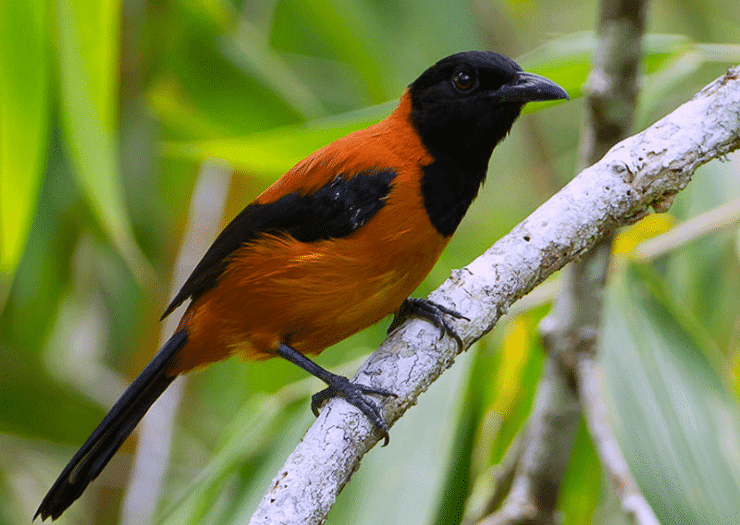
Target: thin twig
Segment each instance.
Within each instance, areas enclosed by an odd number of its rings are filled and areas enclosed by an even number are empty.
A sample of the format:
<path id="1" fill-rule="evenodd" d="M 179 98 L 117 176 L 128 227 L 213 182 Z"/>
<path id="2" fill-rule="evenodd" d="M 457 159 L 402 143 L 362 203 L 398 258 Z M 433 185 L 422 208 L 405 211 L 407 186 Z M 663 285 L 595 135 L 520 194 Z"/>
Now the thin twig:
<path id="1" fill-rule="evenodd" d="M 486 486 L 478 490 L 479 482 L 473 489 L 473 493 L 467 498 L 465 512 L 461 525 L 471 525 L 476 523 L 499 507 L 511 490 L 516 470 L 523 452 L 523 447 L 529 427 L 525 422 L 509 445 L 504 456 L 499 463 L 488 468 L 485 472 L 478 477 L 485 480 Z"/>
<path id="2" fill-rule="evenodd" d="M 580 420 L 580 413 L 578 400 L 568 375 L 558 370 L 562 366 L 556 359 L 548 358 L 535 395 L 535 404 L 529 420 L 529 427 L 524 440 L 523 449 L 511 490 L 500 509 L 480 522 L 480 525 L 529 524 L 554 525 L 557 521 L 556 510 L 558 487 L 569 460 Z"/>
<path id="3" fill-rule="evenodd" d="M 692 241 L 726 227 L 735 225 L 740 219 L 740 198 L 721 205 L 714 209 L 701 214 L 676 226 L 667 232 L 642 242 L 635 248 L 635 257 L 644 260 L 652 259 L 671 251 Z"/>
<path id="4" fill-rule="evenodd" d="M 600 365 L 589 352 L 579 352 L 578 376 L 580 397 L 587 425 L 603 468 L 607 473 L 621 503 L 622 509 L 632 522 L 638 525 L 660 525 L 651 507 L 641 492 L 626 462 L 614 435 L 610 427 L 603 399 L 603 371 Z"/>

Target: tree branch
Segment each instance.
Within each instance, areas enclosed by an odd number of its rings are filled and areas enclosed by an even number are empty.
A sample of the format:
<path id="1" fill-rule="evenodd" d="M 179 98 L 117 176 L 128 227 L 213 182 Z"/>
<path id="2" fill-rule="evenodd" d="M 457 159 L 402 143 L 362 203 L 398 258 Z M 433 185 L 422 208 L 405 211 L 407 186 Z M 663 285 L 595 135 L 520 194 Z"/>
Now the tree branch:
<path id="1" fill-rule="evenodd" d="M 675 195 L 686 186 L 699 166 L 715 158 L 722 157 L 740 147 L 740 68 L 735 68 L 706 87 L 690 101 L 643 132 L 619 143 L 598 163 L 583 171 L 566 186 L 482 255 L 462 269 L 453 271 L 451 277 L 430 295 L 430 299 L 464 313 L 471 321 L 455 321 L 466 348 L 490 331 L 514 302 L 568 262 L 579 257 L 618 227 L 630 224 L 649 213 L 650 206 L 659 211 L 667 210 Z M 340 398 L 330 401 L 274 479 L 250 523 L 313 524 L 323 523 L 338 494 L 358 467 L 362 456 L 378 442 L 379 435 L 368 419 Z M 359 370 L 354 380 L 396 392 L 399 396 L 385 401 L 383 411 L 386 421 L 393 424 L 455 359 L 460 350 L 451 338 L 439 339 L 439 330 L 422 320 L 411 319 L 394 332 Z"/>

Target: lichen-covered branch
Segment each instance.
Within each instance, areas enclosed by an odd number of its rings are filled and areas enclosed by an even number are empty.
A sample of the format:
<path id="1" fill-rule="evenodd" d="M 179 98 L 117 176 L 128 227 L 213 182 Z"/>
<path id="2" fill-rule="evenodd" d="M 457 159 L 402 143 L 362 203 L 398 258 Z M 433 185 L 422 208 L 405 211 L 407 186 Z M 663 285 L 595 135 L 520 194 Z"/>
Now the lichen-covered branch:
<path id="1" fill-rule="evenodd" d="M 713 159 L 724 156 L 740 147 L 740 68 L 736 68 L 707 86 L 691 100 L 643 132 L 625 140 L 610 150 L 602 160 L 584 171 L 493 246 L 463 269 L 454 271 L 451 277 L 430 295 L 430 299 L 464 313 L 470 320 L 457 320 L 456 326 L 466 348 L 492 329 L 510 305 L 568 262 L 582 255 L 616 228 L 632 223 L 648 213 L 650 208 L 665 210 L 674 196 L 688 184 L 696 168 Z M 251 520 L 252 524 L 318 524 L 324 521 L 337 496 L 359 465 L 363 455 L 377 443 L 380 437 L 368 419 L 345 401 L 339 399 L 328 402 L 317 420 L 277 474 Z M 439 339 L 439 330 L 422 320 L 411 319 L 394 332 L 360 369 L 354 380 L 398 393 L 398 397 L 386 400 L 383 409 L 385 419 L 392 425 L 455 359 L 460 350 L 451 338 Z"/>

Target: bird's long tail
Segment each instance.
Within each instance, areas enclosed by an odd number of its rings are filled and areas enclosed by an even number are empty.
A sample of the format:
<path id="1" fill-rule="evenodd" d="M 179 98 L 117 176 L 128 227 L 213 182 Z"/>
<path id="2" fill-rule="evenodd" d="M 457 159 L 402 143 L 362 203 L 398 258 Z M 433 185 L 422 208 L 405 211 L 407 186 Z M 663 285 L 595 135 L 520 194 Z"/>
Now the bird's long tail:
<path id="1" fill-rule="evenodd" d="M 187 340 L 187 331 L 183 329 L 175 333 L 163 346 L 157 354 L 119 399 L 63 470 L 44 498 L 35 514 L 34 519 L 40 515 L 43 521 L 48 517 L 56 519 L 80 496 L 90 482 L 96 478 L 151 406 L 171 383 L 176 378 L 166 375 L 167 366 Z"/>

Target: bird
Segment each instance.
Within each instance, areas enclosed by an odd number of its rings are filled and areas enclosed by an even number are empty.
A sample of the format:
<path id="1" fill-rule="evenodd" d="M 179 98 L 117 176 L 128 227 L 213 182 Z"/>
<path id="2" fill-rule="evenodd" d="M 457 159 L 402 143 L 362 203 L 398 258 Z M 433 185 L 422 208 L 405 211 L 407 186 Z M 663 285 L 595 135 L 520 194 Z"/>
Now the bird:
<path id="1" fill-rule="evenodd" d="M 508 134 L 526 102 L 569 99 L 566 91 L 550 79 L 524 71 L 513 59 L 491 51 L 466 51 L 443 58 L 424 71 L 403 93 L 396 109 L 384 120 L 330 143 L 299 162 L 249 204 L 220 233 L 164 311 L 161 320 L 186 301 L 190 301 L 174 333 L 132 383 L 63 470 L 42 501 L 34 517 L 57 519 L 95 479 L 161 393 L 180 375 L 235 355 L 250 361 L 280 356 L 327 383 L 327 388 L 313 396 L 311 405 L 315 414 L 326 400 L 339 395 L 371 419 L 387 445 L 388 429 L 374 395 L 382 399 L 395 393 L 352 382 L 319 366 L 310 357 L 395 312 L 391 328 L 410 315 L 431 321 L 444 334 L 461 341 L 449 318 L 464 319 L 461 313 L 428 300 L 409 297 L 434 266 L 482 186 L 494 147 Z"/>

